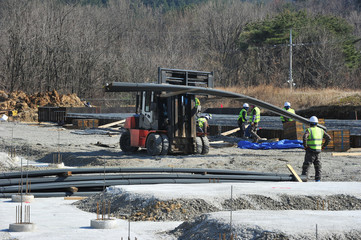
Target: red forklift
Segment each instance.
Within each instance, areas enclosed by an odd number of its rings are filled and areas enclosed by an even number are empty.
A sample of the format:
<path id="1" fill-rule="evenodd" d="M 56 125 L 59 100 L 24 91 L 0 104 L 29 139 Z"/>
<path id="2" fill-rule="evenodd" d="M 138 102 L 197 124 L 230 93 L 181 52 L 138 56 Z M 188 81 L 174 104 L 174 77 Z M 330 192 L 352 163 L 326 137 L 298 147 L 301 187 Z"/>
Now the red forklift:
<path id="1" fill-rule="evenodd" d="M 200 111 L 195 102 L 195 94 L 186 87 L 207 88 L 213 88 L 213 72 L 207 72 L 177 69 L 158 68 L 158 84 L 146 83 L 140 84 L 134 83 L 116 82 L 106 85 L 105 92 L 136 92 L 136 110 L 135 115 L 127 118 L 124 127 L 127 130 L 121 134 L 120 141 L 120 147 L 123 152 L 136 152 L 140 148 L 146 148 L 148 154 L 154 156 L 158 155 L 177 154 L 207 154 L 209 151 L 209 141 L 207 137 L 207 131 L 197 132 L 197 121 Z"/>

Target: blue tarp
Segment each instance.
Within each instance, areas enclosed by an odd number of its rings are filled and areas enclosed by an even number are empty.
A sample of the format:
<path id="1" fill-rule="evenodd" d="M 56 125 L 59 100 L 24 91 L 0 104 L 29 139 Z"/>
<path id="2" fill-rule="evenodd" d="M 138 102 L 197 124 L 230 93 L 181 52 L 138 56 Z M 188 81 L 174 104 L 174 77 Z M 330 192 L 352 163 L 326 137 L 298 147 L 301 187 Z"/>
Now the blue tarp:
<path id="1" fill-rule="evenodd" d="M 258 150 L 277 149 L 284 149 L 299 148 L 303 148 L 303 146 L 302 141 L 298 140 L 289 140 L 285 139 L 280 141 L 274 142 L 270 142 L 254 143 L 247 141 L 239 141 L 238 143 L 238 147 L 244 149 L 254 149 Z"/>

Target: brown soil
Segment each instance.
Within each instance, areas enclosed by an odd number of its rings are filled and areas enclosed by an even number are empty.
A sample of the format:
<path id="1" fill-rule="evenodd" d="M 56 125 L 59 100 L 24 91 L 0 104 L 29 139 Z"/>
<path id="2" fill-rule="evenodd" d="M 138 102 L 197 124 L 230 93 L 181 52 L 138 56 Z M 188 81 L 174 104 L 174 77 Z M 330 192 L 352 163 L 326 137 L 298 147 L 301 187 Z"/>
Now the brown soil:
<path id="1" fill-rule="evenodd" d="M 40 93 L 36 93 L 32 95 L 29 95 L 22 91 L 17 91 L 9 93 L 0 90 L 0 111 L 9 111 L 18 110 L 18 115 L 15 119 L 21 121 L 32 122 L 37 121 L 38 118 L 37 113 L 38 107 L 50 106 L 51 107 L 80 107 L 84 106 L 83 102 L 80 99 L 76 94 L 71 94 L 61 95 L 55 90 L 50 92 Z"/>

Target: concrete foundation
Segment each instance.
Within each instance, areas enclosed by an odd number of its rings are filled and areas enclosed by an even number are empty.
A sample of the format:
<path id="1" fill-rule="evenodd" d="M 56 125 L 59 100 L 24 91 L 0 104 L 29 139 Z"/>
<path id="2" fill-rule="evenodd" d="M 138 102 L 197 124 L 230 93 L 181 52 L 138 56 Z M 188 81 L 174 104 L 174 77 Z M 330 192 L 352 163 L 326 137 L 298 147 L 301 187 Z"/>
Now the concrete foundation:
<path id="1" fill-rule="evenodd" d="M 49 164 L 49 167 L 56 168 L 64 168 L 65 167 L 64 163 L 59 163 L 61 164 Z"/>
<path id="2" fill-rule="evenodd" d="M 32 232 L 36 230 L 36 225 L 33 223 L 14 223 L 9 225 L 9 231 L 12 232 Z"/>
<path id="3" fill-rule="evenodd" d="M 34 200 L 34 195 L 28 194 L 24 194 L 23 193 L 22 198 L 20 194 L 15 194 L 17 195 L 12 195 L 11 197 L 13 202 L 33 202 Z"/>
<path id="4" fill-rule="evenodd" d="M 91 227 L 97 229 L 110 229 L 117 228 L 118 226 L 118 221 L 114 218 L 110 218 L 112 219 L 100 220 L 95 219 L 91 220 Z"/>

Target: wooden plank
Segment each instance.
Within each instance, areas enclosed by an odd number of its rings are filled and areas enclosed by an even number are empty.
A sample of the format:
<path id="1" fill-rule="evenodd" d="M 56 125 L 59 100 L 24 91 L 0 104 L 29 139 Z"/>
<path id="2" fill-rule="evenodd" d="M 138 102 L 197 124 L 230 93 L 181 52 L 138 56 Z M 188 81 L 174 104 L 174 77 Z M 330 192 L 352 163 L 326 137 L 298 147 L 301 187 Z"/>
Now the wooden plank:
<path id="1" fill-rule="evenodd" d="M 97 128 L 108 128 L 115 125 L 120 124 L 126 123 L 124 122 L 127 120 L 124 119 L 119 121 L 118 121 L 103 125 L 102 125 Z"/>
<path id="2" fill-rule="evenodd" d="M 351 148 L 346 152 L 361 152 L 361 148 Z"/>
<path id="3" fill-rule="evenodd" d="M 287 167 L 293 175 L 297 180 L 299 182 L 304 182 L 302 180 L 298 175 L 290 164 L 285 165 L 287 166 Z"/>
<path id="4" fill-rule="evenodd" d="M 342 152 L 338 152 L 336 153 L 332 153 L 332 156 L 361 156 L 361 152 L 344 152 L 340 153 Z"/>
<path id="5" fill-rule="evenodd" d="M 231 130 L 221 133 L 222 136 L 226 136 L 236 132 L 241 129 L 238 127 L 236 128 Z"/>
<path id="6" fill-rule="evenodd" d="M 86 198 L 88 197 L 75 196 L 71 196 L 69 197 L 64 197 L 64 200 L 81 200 Z"/>

